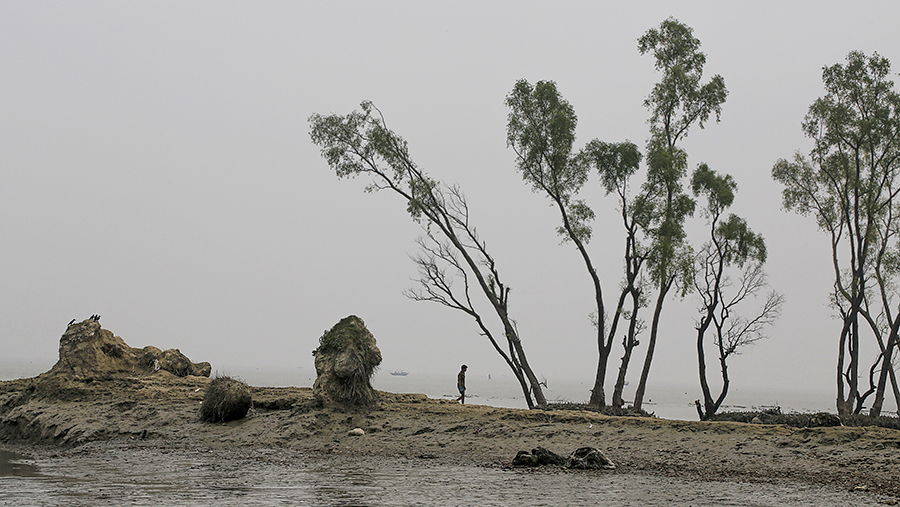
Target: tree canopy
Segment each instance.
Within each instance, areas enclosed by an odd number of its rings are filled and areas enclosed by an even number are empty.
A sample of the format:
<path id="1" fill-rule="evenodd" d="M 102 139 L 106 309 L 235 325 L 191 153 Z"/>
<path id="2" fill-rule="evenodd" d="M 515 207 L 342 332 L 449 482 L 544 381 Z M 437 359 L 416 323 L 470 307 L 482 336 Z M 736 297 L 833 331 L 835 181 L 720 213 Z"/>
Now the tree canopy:
<path id="1" fill-rule="evenodd" d="M 834 268 L 832 302 L 842 320 L 838 353 L 838 411 L 843 414 L 858 412 L 869 395 L 882 396 L 889 371 L 895 395 L 899 394 L 890 361 L 892 350 L 897 342 L 892 285 L 898 274 L 896 254 L 900 248 L 896 238 L 900 165 L 900 98 L 890 79 L 890 62 L 876 53 L 870 56 L 855 50 L 847 55 L 846 63 L 825 67 L 822 74 L 826 94 L 811 105 L 802 125 L 803 131 L 815 144 L 808 157 L 798 153 L 790 160 L 780 159 L 771 170 L 773 178 L 784 185 L 782 193 L 784 208 L 805 215 L 813 215 L 820 229 L 829 234 Z M 859 386 L 862 365 L 860 351 L 866 327 L 879 348 L 879 357 L 868 371 L 869 389 Z M 875 379 L 875 369 L 880 369 L 879 380 Z"/>

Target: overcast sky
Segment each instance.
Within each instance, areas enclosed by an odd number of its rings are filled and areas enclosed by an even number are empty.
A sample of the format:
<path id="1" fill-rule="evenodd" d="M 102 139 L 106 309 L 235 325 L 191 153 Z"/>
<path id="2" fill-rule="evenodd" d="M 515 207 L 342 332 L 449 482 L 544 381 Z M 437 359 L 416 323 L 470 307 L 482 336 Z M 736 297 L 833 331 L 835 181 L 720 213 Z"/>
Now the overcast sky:
<path id="1" fill-rule="evenodd" d="M 787 297 L 783 315 L 767 339 L 731 361 L 734 385 L 797 385 L 833 389 L 839 326 L 827 304 L 832 275 L 827 237 L 815 229 L 815 221 L 781 211 L 780 188 L 769 176 L 773 162 L 812 147 L 799 128 L 808 106 L 822 94 L 821 67 L 843 62 L 849 50 L 878 51 L 900 69 L 900 3 L 893 0 L 860 2 L 644 2 L 1 2 L 0 15 L 0 349 L 4 358 L 55 361 L 59 338 L 70 320 L 102 314 L 101 324 L 135 347 L 179 348 L 194 361 L 210 361 L 215 368 L 265 365 L 312 369 L 311 352 L 322 332 L 350 313 L 365 319 L 384 356 L 383 368 L 453 375 L 463 361 L 476 373 L 507 374 L 506 366 L 463 314 L 403 297 L 417 271 L 410 260 L 419 232 L 397 195 L 364 192 L 365 180 L 337 180 L 308 137 L 310 114 L 349 113 L 363 100 L 373 100 L 394 131 L 407 139 L 414 160 L 435 178 L 461 185 L 469 198 L 473 219 L 512 289 L 511 308 L 533 368 L 543 377 L 593 380 L 598 352 L 589 320 L 593 291 L 576 250 L 559 242 L 557 213 L 522 181 L 505 141 L 506 97 L 517 79 L 554 80 L 579 117 L 577 148 L 592 140 L 646 142 L 648 112 L 641 103 L 659 78 L 651 55 L 639 55 L 636 39 L 671 16 L 693 28 L 707 56 L 706 75 L 722 74 L 729 92 L 720 123 L 693 130 L 684 144 L 691 169 L 701 162 L 734 176 L 740 188 L 733 209 L 768 240 L 770 284 Z M 698 303 L 690 298 L 667 305 L 651 382 L 696 382 L 693 321 Z M 607 295 L 619 285 L 623 239 L 612 199 L 603 197 L 594 178 L 585 196 L 598 214 L 591 251 L 600 264 Z"/>

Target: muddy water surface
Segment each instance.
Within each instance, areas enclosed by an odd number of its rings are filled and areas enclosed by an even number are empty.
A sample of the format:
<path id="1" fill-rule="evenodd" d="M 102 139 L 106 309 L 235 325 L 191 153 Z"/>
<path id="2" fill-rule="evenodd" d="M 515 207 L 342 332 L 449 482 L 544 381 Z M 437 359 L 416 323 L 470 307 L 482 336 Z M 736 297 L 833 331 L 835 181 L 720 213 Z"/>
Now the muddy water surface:
<path id="1" fill-rule="evenodd" d="M 435 459 L 407 459 L 311 455 L 276 449 L 233 449 L 199 450 L 144 448 L 136 449 L 73 449 L 38 459 L 0 450 L 0 505 L 88 506 L 127 505 L 167 506 L 226 505 L 257 506 L 301 505 L 320 506 L 554 506 L 569 505 L 648 506 L 664 505 L 723 506 L 878 505 L 877 498 L 870 495 L 790 483 L 774 485 L 725 482 L 702 483 L 644 475 L 608 473 L 513 470 L 456 465 Z"/>

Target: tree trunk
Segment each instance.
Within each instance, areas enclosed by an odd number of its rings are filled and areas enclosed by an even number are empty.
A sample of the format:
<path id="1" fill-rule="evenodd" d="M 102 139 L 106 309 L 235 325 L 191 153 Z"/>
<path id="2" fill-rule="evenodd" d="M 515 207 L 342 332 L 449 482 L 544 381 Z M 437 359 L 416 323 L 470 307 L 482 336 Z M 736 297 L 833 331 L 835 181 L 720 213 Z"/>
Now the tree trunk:
<path id="1" fill-rule="evenodd" d="M 601 284 L 598 276 L 582 244 L 577 238 L 572 238 L 575 239 L 579 249 L 582 253 L 585 264 L 591 278 L 595 294 L 595 302 L 598 320 L 597 327 L 598 357 L 598 363 L 594 386 L 592 390 L 589 405 L 595 407 L 601 407 L 605 405 L 605 377 L 608 365 L 611 343 L 607 343 L 606 336 L 605 310 L 603 300 Z"/>
<path id="2" fill-rule="evenodd" d="M 604 379 L 606 372 L 605 366 L 603 363 L 603 358 L 602 357 L 598 363 L 595 379 L 594 386 L 591 391 L 591 395 L 589 401 L 589 406 L 594 407 L 601 407 L 605 406 L 605 398 Z"/>
<path id="3" fill-rule="evenodd" d="M 526 401 L 528 409 L 533 409 L 535 405 L 531 395 L 527 379 L 522 370 L 520 366 L 517 364 L 513 371 L 519 383 Z"/>
<path id="4" fill-rule="evenodd" d="M 661 285 L 654 312 L 648 346 L 639 383 L 636 391 L 633 405 L 635 409 L 641 410 L 647 382 L 655 348 L 658 332 L 660 316 L 664 300 L 674 278 L 672 278 L 666 283 Z"/>
<path id="5" fill-rule="evenodd" d="M 527 360 L 519 338 L 514 328 L 506 317 L 504 324 L 507 334 L 507 338 L 515 349 L 516 353 L 520 360 L 519 364 L 522 371 L 530 384 L 532 394 L 534 398 L 534 402 L 538 407 L 547 405 L 547 403 L 539 383 Z M 534 407 L 529 404 L 529 409 Z M 526 391 L 526 398 L 528 398 L 528 394 Z"/>
<path id="6" fill-rule="evenodd" d="M 898 318 L 896 323 L 892 326 L 891 333 L 882 354 L 882 364 L 876 391 L 876 395 L 869 413 L 871 417 L 880 417 L 883 406 L 885 392 L 889 378 L 889 373 L 893 374 L 892 354 L 894 346 L 897 342 L 898 324 L 900 324 L 900 318 Z"/>
<path id="7" fill-rule="evenodd" d="M 720 369 L 722 381 L 722 387 L 719 396 L 713 401 L 710 395 L 707 401 L 707 405 L 706 414 L 708 419 L 714 416 L 727 395 L 730 384 L 727 368 L 727 359 L 728 353 L 724 350 L 721 328 L 717 323 L 718 345 Z"/>
<path id="8" fill-rule="evenodd" d="M 625 402 L 623 398 L 623 394 L 627 369 L 629 365 L 633 350 L 637 343 L 633 339 L 630 343 L 626 338 L 624 345 L 624 351 L 616 382 L 612 399 L 612 405 L 618 407 L 624 406 Z"/>
<path id="9" fill-rule="evenodd" d="M 710 404 L 712 400 L 707 377 L 707 371 L 705 359 L 705 349 L 703 343 L 703 339 L 712 319 L 711 311 L 708 311 L 701 321 L 700 325 L 697 329 L 697 339 L 696 346 L 698 361 L 698 366 L 699 380 L 703 397 L 703 404 L 705 411 L 701 409 L 699 401 L 695 402 L 697 407 L 698 413 L 702 421 L 708 420 L 711 415 L 709 412 Z"/>
<path id="10" fill-rule="evenodd" d="M 635 290 L 631 290 L 633 308 L 631 318 L 629 325 L 628 335 L 624 338 L 623 343 L 624 353 L 621 362 L 612 400 L 612 404 L 617 407 L 622 407 L 625 403 L 623 396 L 626 374 L 632 356 L 633 350 L 639 343 L 636 337 L 638 320 L 637 316 L 639 305 L 639 292 Z"/>
<path id="11" fill-rule="evenodd" d="M 896 377 L 895 372 L 892 367 L 889 373 L 890 375 L 891 381 L 895 402 L 897 409 L 897 415 L 900 416 L 900 389 L 898 389 L 898 385 Z M 900 347 L 900 345 L 897 346 Z"/>
<path id="12" fill-rule="evenodd" d="M 849 407 L 853 409 L 853 413 L 858 413 L 861 408 L 861 401 L 859 401 L 859 367 L 860 363 L 859 350 L 859 326 L 858 319 L 854 318 L 852 322 L 852 330 L 850 338 L 850 364 L 848 376 L 849 391 L 848 395 Z M 854 317 L 857 312 L 853 311 Z"/>
<path id="13" fill-rule="evenodd" d="M 837 389 L 836 408 L 839 415 L 850 415 L 852 412 L 852 407 L 848 406 L 848 402 L 845 396 L 844 369 L 845 359 L 845 348 L 849 331 L 849 323 L 846 319 L 849 317 L 845 316 L 845 322 L 839 342 L 839 349 L 837 365 Z"/>

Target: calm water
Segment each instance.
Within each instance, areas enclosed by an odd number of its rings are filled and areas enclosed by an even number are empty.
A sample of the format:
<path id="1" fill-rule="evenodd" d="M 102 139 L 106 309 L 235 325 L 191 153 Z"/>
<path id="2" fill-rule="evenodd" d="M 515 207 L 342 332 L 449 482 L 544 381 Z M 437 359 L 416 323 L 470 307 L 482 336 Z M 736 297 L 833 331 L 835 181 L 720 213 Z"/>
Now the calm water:
<path id="1" fill-rule="evenodd" d="M 38 461 L 0 450 L 0 506 L 162 506 L 234 505 L 247 506 L 465 506 L 469 507 L 598 505 L 607 506 L 767 506 L 850 505 L 859 506 L 878 505 L 875 496 L 797 484 L 766 485 L 729 482 L 699 483 L 651 476 L 585 472 L 541 472 L 449 465 L 427 460 L 311 456 L 284 450 L 268 449 L 249 450 L 236 457 L 234 451 L 162 450 L 147 448 L 114 452 L 76 449 L 63 456 Z"/>

